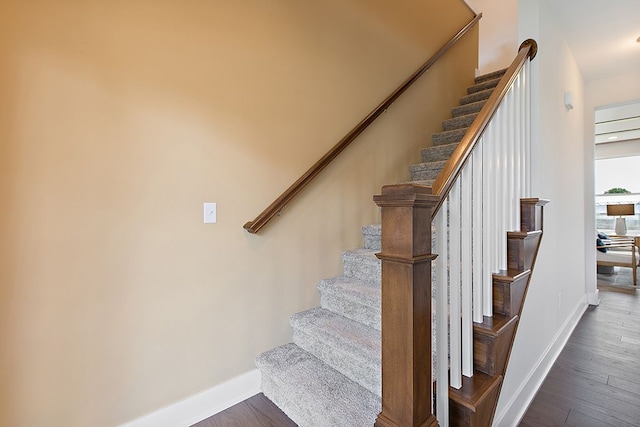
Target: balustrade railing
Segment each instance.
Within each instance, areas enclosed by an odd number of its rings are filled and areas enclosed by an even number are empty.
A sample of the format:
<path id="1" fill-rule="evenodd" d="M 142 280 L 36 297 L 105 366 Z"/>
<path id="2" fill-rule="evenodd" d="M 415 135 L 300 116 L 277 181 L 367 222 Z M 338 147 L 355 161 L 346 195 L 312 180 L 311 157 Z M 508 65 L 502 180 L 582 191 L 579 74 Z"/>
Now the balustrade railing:
<path id="1" fill-rule="evenodd" d="M 520 199 L 529 197 L 530 185 L 529 172 L 530 130 L 530 69 L 526 61 L 509 86 L 503 99 L 450 188 L 449 194 L 445 197 L 434 219 L 436 264 L 436 350 L 437 416 L 440 426 L 448 427 L 448 385 L 458 389 L 462 386 L 463 376 L 473 377 L 473 321 L 482 323 L 484 316 L 492 316 L 492 275 L 507 269 L 506 232 L 519 230 Z"/>

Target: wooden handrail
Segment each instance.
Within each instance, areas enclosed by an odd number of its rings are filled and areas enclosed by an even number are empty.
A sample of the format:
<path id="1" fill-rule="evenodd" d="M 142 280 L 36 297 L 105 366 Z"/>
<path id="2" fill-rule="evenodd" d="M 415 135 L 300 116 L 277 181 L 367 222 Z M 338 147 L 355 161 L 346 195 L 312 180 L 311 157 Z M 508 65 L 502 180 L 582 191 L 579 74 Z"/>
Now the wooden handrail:
<path id="1" fill-rule="evenodd" d="M 263 227 L 275 216 L 308 184 L 345 149 L 371 124 L 424 73 L 477 23 L 482 16 L 482 13 L 478 14 L 416 71 L 408 78 L 391 94 L 348 133 L 333 147 L 282 194 L 252 221 L 245 223 L 243 228 L 250 233 L 256 233 Z"/>
<path id="2" fill-rule="evenodd" d="M 487 101 L 472 123 L 469 129 L 450 157 L 442 170 L 432 185 L 432 193 L 441 197 L 433 212 L 434 219 L 465 164 L 508 91 L 527 59 L 533 60 L 537 53 L 537 43 L 532 39 L 527 39 L 520 46 L 517 56 L 505 73 Z"/>

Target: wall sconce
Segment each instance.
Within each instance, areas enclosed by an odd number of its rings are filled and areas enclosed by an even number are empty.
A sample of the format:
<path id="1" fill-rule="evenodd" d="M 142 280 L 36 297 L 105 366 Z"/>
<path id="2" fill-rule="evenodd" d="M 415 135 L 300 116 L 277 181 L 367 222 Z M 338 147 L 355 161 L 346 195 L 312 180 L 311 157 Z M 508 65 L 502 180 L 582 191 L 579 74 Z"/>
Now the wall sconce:
<path id="1" fill-rule="evenodd" d="M 616 219 L 615 231 L 617 235 L 623 236 L 627 234 L 626 220 L 622 216 L 630 216 L 635 215 L 635 204 L 619 204 L 615 205 L 607 205 L 607 216 L 619 216 Z"/>

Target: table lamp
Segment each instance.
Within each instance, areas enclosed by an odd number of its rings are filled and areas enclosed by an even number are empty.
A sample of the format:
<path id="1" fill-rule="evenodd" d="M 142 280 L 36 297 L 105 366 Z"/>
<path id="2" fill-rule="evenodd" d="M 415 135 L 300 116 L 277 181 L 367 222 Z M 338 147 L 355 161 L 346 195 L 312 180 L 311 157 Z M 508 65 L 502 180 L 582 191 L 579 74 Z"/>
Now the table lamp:
<path id="1" fill-rule="evenodd" d="M 624 236 L 627 232 L 626 221 L 622 216 L 631 216 L 635 214 L 634 208 L 634 204 L 618 204 L 614 205 L 607 205 L 607 216 L 619 216 L 616 218 L 615 233 L 618 235 Z"/>

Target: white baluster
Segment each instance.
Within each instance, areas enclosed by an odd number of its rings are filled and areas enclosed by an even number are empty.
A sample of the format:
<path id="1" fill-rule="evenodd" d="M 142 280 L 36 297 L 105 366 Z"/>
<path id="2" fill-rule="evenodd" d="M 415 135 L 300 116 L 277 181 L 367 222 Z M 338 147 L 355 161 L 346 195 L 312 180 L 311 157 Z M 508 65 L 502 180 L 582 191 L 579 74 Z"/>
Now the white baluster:
<path id="1" fill-rule="evenodd" d="M 449 207 L 446 199 L 434 220 L 435 233 L 436 237 L 434 251 L 438 256 L 435 263 L 436 271 L 436 354 L 437 361 L 436 366 L 436 410 L 439 426 L 448 427 L 449 399 L 448 393 L 449 387 L 449 365 L 448 356 L 449 352 L 448 341 L 449 332 L 448 309 L 448 253 L 446 216 Z"/>
<path id="2" fill-rule="evenodd" d="M 452 387 L 456 388 L 460 388 L 462 384 L 461 361 L 461 296 L 460 294 L 461 282 L 460 232 L 460 180 L 458 179 L 452 187 L 449 197 L 449 258 L 450 262 L 449 277 L 449 284 L 450 300 L 449 304 L 450 320 L 450 382 Z"/>
<path id="3" fill-rule="evenodd" d="M 483 264 L 484 260 L 483 247 L 483 229 L 484 225 L 483 204 L 484 199 L 482 162 L 483 158 L 483 144 L 481 138 L 472 157 L 473 175 L 473 211 L 474 209 L 473 241 L 473 321 L 481 323 L 483 319 L 482 299 L 483 293 Z"/>
<path id="4" fill-rule="evenodd" d="M 473 328 L 472 305 L 472 280 L 473 276 L 472 251 L 473 214 L 472 197 L 472 180 L 473 176 L 472 165 L 472 161 L 468 161 L 462 170 L 460 179 L 461 185 L 461 288 L 462 356 L 462 374 L 468 377 L 473 376 Z"/>

